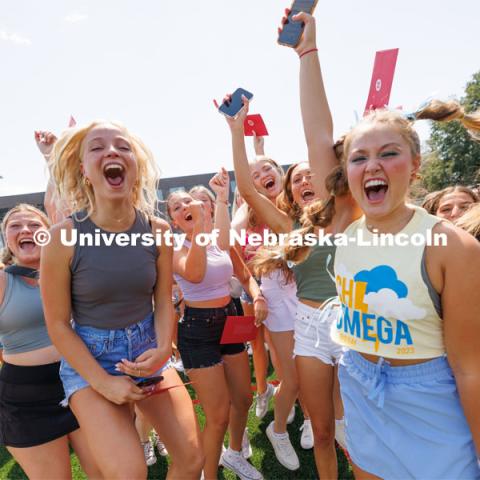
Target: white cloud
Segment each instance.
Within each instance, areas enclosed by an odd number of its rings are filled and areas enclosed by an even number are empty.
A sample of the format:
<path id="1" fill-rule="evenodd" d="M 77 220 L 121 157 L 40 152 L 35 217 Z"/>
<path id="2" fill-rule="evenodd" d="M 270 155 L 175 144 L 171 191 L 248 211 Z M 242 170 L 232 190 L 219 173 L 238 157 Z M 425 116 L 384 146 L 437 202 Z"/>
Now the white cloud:
<path id="1" fill-rule="evenodd" d="M 15 33 L 10 33 L 4 30 L 0 30 L 0 40 L 8 41 L 17 45 L 22 45 L 27 46 L 31 45 L 31 43 L 30 39 L 21 36 Z"/>
<path id="2" fill-rule="evenodd" d="M 77 12 L 73 12 L 64 17 L 64 19 L 65 21 L 71 23 L 77 23 L 87 19 L 89 17 L 85 14 L 84 14 Z"/>
<path id="3" fill-rule="evenodd" d="M 424 309 L 417 307 L 407 298 L 399 298 L 394 290 L 384 288 L 379 290 L 378 292 L 372 292 L 366 295 L 365 296 L 364 301 L 369 307 L 369 311 L 374 312 L 378 315 L 387 318 L 395 318 L 402 321 L 411 320 L 419 320 L 425 317 L 426 313 Z"/>

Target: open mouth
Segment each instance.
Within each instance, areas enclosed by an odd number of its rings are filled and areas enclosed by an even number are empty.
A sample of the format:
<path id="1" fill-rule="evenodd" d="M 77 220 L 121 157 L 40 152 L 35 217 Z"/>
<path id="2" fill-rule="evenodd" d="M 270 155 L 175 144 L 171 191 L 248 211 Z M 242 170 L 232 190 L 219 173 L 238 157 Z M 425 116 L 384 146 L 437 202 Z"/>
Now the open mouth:
<path id="1" fill-rule="evenodd" d="M 378 203 L 383 201 L 385 197 L 386 193 L 388 189 L 388 185 L 386 181 L 382 179 L 372 179 L 365 182 L 364 189 L 365 193 L 367 197 L 370 202 Z"/>
<path id="2" fill-rule="evenodd" d="M 268 191 L 274 188 L 275 186 L 275 180 L 270 178 L 271 179 L 267 179 L 263 184 L 263 187 Z"/>
<path id="3" fill-rule="evenodd" d="M 308 202 L 314 199 L 314 195 L 315 195 L 314 191 L 309 189 L 307 189 L 301 192 L 301 197 L 303 201 Z"/>
<path id="4" fill-rule="evenodd" d="M 20 240 L 19 245 L 20 249 L 25 252 L 28 252 L 33 250 L 36 246 L 36 245 L 32 238 L 27 238 Z"/>
<path id="5" fill-rule="evenodd" d="M 117 187 L 123 185 L 125 170 L 122 164 L 116 163 L 110 163 L 105 165 L 103 172 L 106 179 L 108 183 L 112 186 Z"/>
<path id="6" fill-rule="evenodd" d="M 187 222 L 188 221 L 192 220 L 193 217 L 192 216 L 190 213 L 187 213 L 184 218 Z"/>

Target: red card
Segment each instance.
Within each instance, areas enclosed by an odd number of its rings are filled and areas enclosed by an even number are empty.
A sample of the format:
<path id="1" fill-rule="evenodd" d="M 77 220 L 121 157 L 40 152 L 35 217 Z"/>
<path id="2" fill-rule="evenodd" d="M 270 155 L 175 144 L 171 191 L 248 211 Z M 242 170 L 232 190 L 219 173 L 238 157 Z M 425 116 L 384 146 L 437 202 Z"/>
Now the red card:
<path id="1" fill-rule="evenodd" d="M 370 89 L 366 105 L 364 115 L 368 113 L 368 111 L 384 107 L 388 105 L 391 91 L 398 53 L 398 49 L 394 49 L 381 51 L 376 52 L 374 67 L 371 82 Z"/>
<path id="2" fill-rule="evenodd" d="M 264 122 L 260 114 L 253 114 L 247 116 L 244 122 L 244 130 L 245 136 L 251 136 L 255 133 L 256 136 L 267 136 L 268 132 Z"/>
<path id="3" fill-rule="evenodd" d="M 192 384 L 194 382 L 187 382 L 183 384 L 181 384 L 171 385 L 171 386 L 160 388 L 155 388 L 155 390 L 149 394 L 150 396 L 153 395 L 165 393 L 167 391 L 171 389 L 181 387 Z"/>
<path id="4" fill-rule="evenodd" d="M 227 319 L 223 331 L 220 343 L 222 344 L 243 343 L 247 341 L 255 339 L 257 334 L 257 328 L 255 325 L 255 316 L 227 316 Z"/>

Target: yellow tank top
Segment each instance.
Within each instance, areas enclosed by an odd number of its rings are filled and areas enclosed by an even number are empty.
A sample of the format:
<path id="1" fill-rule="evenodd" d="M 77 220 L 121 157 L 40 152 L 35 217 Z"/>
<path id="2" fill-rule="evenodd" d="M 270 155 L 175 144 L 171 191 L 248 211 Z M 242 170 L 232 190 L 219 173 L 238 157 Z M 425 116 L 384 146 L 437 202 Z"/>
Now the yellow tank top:
<path id="1" fill-rule="evenodd" d="M 406 239 L 410 239 L 408 246 L 393 245 L 391 241 L 385 246 L 366 246 L 367 243 L 378 244 L 379 239 L 367 229 L 364 217 L 351 224 L 344 233 L 349 240 L 347 246 L 338 246 L 335 259 L 335 278 L 337 290 L 342 307 L 341 312 L 332 326 L 332 336 L 333 340 L 356 351 L 396 359 L 417 359 L 438 357 L 445 353 L 443 338 L 442 320 L 434 306 L 422 273 L 422 260 L 426 244 L 416 246 L 411 243 L 419 244 L 423 237 L 428 243 L 433 237 L 431 230 L 440 219 L 429 214 L 421 208 L 412 206 L 415 210 L 413 217 L 397 237 L 404 243 Z"/>

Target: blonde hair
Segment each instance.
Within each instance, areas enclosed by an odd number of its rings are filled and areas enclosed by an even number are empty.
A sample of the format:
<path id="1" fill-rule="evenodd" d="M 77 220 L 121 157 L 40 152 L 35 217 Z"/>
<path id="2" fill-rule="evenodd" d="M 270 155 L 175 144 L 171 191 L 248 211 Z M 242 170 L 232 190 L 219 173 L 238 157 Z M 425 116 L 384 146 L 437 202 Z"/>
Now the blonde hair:
<path id="1" fill-rule="evenodd" d="M 0 252 L 0 263 L 7 266 L 13 263 L 15 259 L 12 252 L 8 246 L 6 238 L 6 230 L 10 219 L 14 214 L 24 212 L 29 212 L 37 215 L 46 228 L 50 228 L 50 222 L 48 218 L 44 212 L 33 206 L 28 204 L 23 203 L 19 204 L 8 211 L 5 215 L 2 221 L 1 228 L 1 232 L 5 241 L 5 245 Z"/>
<path id="2" fill-rule="evenodd" d="M 473 206 L 455 222 L 455 225 L 461 228 L 469 233 L 475 237 L 480 242 L 480 204 L 477 204 Z"/>
<path id="3" fill-rule="evenodd" d="M 86 183 L 81 170 L 81 165 L 84 147 L 83 142 L 90 131 L 100 125 L 112 125 L 122 130 L 130 141 L 132 150 L 137 162 L 137 180 L 133 190 L 132 201 L 134 207 L 148 216 L 154 215 L 157 201 L 157 186 L 160 176 L 159 170 L 154 160 L 153 155 L 146 145 L 136 136 L 132 134 L 122 125 L 116 122 L 109 122 L 97 120 L 85 126 L 67 129 L 60 137 L 55 144 L 49 162 L 50 169 L 56 186 L 58 198 L 64 201 L 72 212 L 77 212 L 83 210 L 87 210 L 87 217 L 95 210 L 95 198 L 92 186 Z"/>
<path id="4" fill-rule="evenodd" d="M 212 191 L 211 191 L 206 187 L 202 185 L 196 185 L 191 188 L 188 192 L 192 197 L 196 192 L 201 193 L 202 193 L 206 194 L 209 199 L 210 202 L 212 218 L 214 217 L 215 213 L 215 196 Z"/>

